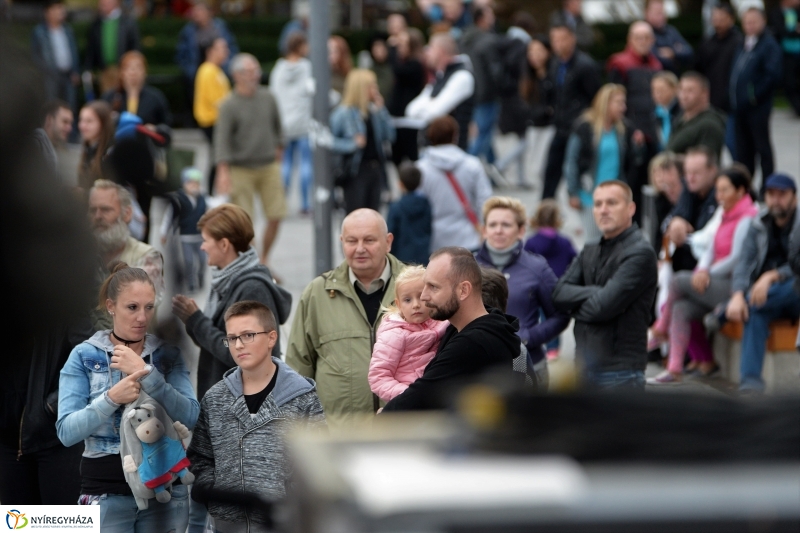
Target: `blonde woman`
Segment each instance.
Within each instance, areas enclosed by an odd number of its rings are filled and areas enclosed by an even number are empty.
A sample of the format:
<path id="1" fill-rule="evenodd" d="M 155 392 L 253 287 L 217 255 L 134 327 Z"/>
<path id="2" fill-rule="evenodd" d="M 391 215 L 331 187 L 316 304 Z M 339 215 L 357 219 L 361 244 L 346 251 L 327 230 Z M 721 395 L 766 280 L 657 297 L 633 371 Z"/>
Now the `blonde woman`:
<path id="1" fill-rule="evenodd" d="M 626 91 L 623 86 L 616 84 L 606 84 L 598 92 L 593 100 L 592 107 L 585 111 L 575 125 L 569 138 L 563 168 L 563 175 L 566 179 L 568 189 L 570 206 L 581 211 L 583 224 L 587 243 L 599 240 L 601 235 L 594 221 L 592 194 L 597 184 L 611 180 L 631 181 L 629 177 L 644 156 L 644 136 L 640 130 L 634 130 L 624 119 L 626 110 Z"/>
<path id="2" fill-rule="evenodd" d="M 337 185 L 343 188 L 345 209 L 347 213 L 362 208 L 379 209 L 382 188 L 386 182 L 384 169 L 387 158 L 383 148 L 386 142 L 393 143 L 395 138 L 395 131 L 381 95 L 378 89 L 376 77 L 372 71 L 364 69 L 354 69 L 346 77 L 342 103 L 331 113 L 330 126 L 334 139 L 332 148 L 334 152 L 342 155 L 341 160 L 337 163 L 338 169 Z"/>

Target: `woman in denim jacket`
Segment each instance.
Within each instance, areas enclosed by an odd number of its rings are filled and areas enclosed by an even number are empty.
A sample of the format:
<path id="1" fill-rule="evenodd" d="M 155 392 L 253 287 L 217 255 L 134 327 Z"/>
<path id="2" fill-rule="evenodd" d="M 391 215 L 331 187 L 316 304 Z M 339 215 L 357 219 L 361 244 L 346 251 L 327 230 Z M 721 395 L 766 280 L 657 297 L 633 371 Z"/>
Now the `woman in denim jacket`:
<path id="1" fill-rule="evenodd" d="M 330 119 L 330 128 L 333 135 L 332 151 L 342 155 L 337 183 L 343 189 L 345 211 L 349 213 L 360 208 L 369 208 L 379 210 L 382 189 L 388 188 L 384 169 L 386 163 L 385 144 L 395 142 L 395 130 L 378 88 L 375 74 L 371 70 L 361 69 L 354 69 L 347 75 L 342 102 L 332 113 Z"/>
<path id="2" fill-rule="evenodd" d="M 171 502 L 163 504 L 151 499 L 146 510 L 139 510 L 124 476 L 120 454 L 120 423 L 124 405 L 137 399 L 142 390 L 163 406 L 169 416 L 191 428 L 195 425 L 199 412 L 199 405 L 189 379 L 189 373 L 177 348 L 168 345 L 146 332 L 155 310 L 155 287 L 144 270 L 117 263 L 100 289 L 100 305 L 110 313 L 114 329 L 97 332 L 93 337 L 74 348 L 60 374 L 57 431 L 59 438 L 66 447 L 84 441 L 85 447 L 81 464 L 81 495 L 78 503 L 101 505 L 101 529 L 104 533 L 135 532 L 184 531 L 188 521 L 187 486 L 173 485 Z"/>

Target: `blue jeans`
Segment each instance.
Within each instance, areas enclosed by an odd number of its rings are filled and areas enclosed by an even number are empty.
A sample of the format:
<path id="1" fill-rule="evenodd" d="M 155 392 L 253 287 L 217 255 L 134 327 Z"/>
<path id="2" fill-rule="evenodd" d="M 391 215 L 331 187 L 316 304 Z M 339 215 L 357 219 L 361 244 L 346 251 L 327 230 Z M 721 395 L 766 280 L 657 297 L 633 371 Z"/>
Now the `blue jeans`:
<path id="1" fill-rule="evenodd" d="M 207 506 L 192 499 L 190 499 L 189 506 L 189 529 L 186 533 L 204 533 L 206 529 L 206 525 L 208 518 L 208 513 Z"/>
<path id="2" fill-rule="evenodd" d="M 765 304 L 760 309 L 750 305 L 749 312 L 749 320 L 745 323 L 742 341 L 740 368 L 741 379 L 740 390 L 751 390 L 764 391 L 764 383 L 761 376 L 767 341 L 769 334 L 769 324 L 774 321 L 783 318 L 797 319 L 800 314 L 800 296 L 793 290 L 793 279 L 775 283 L 770 286 Z"/>
<path id="3" fill-rule="evenodd" d="M 474 109 L 473 115 L 473 119 L 478 129 L 478 135 L 469 148 L 469 154 L 485 159 L 489 163 L 493 164 L 495 160 L 495 156 L 492 145 L 493 134 L 495 125 L 499 117 L 500 107 L 499 101 L 495 101 L 477 105 Z"/>
<path id="4" fill-rule="evenodd" d="M 295 152 L 299 152 L 299 165 L 301 193 L 301 206 L 304 211 L 309 211 L 310 192 L 313 179 L 313 161 L 309 141 L 307 137 L 300 137 L 302 138 L 292 139 L 286 144 L 282 164 L 282 175 L 286 194 L 288 195 L 290 189 L 291 177 L 294 166 Z"/>
<path id="5" fill-rule="evenodd" d="M 109 494 L 102 496 L 99 502 L 100 508 L 100 528 L 103 533 L 185 533 L 188 522 L 188 491 L 185 485 L 173 486 L 171 499 L 167 504 L 158 503 L 154 498 L 149 501 L 149 507 L 144 510 L 139 510 L 133 496 Z"/>
<path id="6" fill-rule="evenodd" d="M 586 371 L 583 376 L 584 382 L 588 387 L 596 390 L 607 391 L 625 390 L 626 389 L 643 391 L 645 386 L 645 377 L 643 371 L 629 370 L 622 370 L 618 371 Z"/>

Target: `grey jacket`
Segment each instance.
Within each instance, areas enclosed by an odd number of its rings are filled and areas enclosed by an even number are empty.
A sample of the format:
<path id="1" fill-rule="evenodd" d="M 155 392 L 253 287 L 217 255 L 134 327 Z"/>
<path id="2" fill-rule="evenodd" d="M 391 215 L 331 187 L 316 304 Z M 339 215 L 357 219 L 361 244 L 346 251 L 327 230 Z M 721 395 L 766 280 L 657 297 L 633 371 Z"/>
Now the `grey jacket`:
<path id="1" fill-rule="evenodd" d="M 769 210 L 765 209 L 752 219 L 748 234 L 743 244 L 742 252 L 733 272 L 731 294 L 740 291 L 746 294 L 748 290 L 758 278 L 767 256 L 769 240 L 766 222 L 769 216 Z M 789 237 L 790 244 L 800 238 L 800 216 L 796 212 L 794 223 Z M 785 280 L 794 276 L 789 260 L 778 269 L 781 279 Z"/>
<path id="2" fill-rule="evenodd" d="M 278 369 L 275 386 L 254 416 L 250 414 L 243 393 L 241 369 L 237 367 L 226 372 L 224 378 L 210 389 L 201 402 L 200 414 L 187 455 L 192 464 L 191 471 L 196 476 L 195 485 L 225 491 L 254 493 L 269 501 L 284 498 L 291 475 L 291 466 L 287 458 L 285 435 L 299 424 L 323 430 L 325 426 L 325 418 L 321 404 L 317 396 L 314 381 L 301 376 L 277 358 L 272 357 Z M 212 502 L 208 504 L 209 513 L 217 520 L 246 524 L 246 530 L 255 529 L 267 519 L 257 511 L 246 511 L 240 507 Z"/>

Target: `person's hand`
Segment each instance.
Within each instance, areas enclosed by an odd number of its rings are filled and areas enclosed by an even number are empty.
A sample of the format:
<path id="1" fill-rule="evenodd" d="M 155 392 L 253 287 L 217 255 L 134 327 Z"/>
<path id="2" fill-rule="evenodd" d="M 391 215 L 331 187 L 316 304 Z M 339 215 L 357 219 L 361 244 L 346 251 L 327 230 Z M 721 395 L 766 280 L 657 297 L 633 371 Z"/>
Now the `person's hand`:
<path id="1" fill-rule="evenodd" d="M 362 147 L 363 149 L 366 144 L 366 138 L 364 134 L 356 134 L 354 137 L 355 145 L 356 143 L 357 148 L 361 149 Z"/>
<path id="2" fill-rule="evenodd" d="M 749 319 L 749 306 L 742 293 L 737 291 L 733 296 L 729 302 L 725 314 L 727 319 L 732 322 L 747 322 Z"/>
<path id="3" fill-rule="evenodd" d="M 699 270 L 694 272 L 691 279 L 691 284 L 694 290 L 699 294 L 703 295 L 710 283 L 710 276 L 708 271 L 703 270 Z"/>
<path id="4" fill-rule="evenodd" d="M 572 208 L 577 210 L 581 210 L 582 207 L 580 198 L 578 197 L 569 197 L 569 204 Z"/>
<path id="5" fill-rule="evenodd" d="M 777 279 L 777 272 L 773 270 L 763 273 L 754 284 L 751 290 L 750 297 L 750 303 L 755 307 L 761 307 L 767 302 L 767 295 L 770 287 Z"/>
<path id="6" fill-rule="evenodd" d="M 115 345 L 111 359 L 111 368 L 120 370 L 128 376 L 145 367 L 145 363 L 141 356 L 137 355 L 130 347 L 123 345 Z"/>
<path id="7" fill-rule="evenodd" d="M 675 217 L 671 220 L 666 233 L 672 243 L 673 242 L 677 248 L 685 244 L 687 240 L 688 234 L 692 232 L 693 230 L 692 226 L 685 220 L 679 217 Z"/>
<path id="8" fill-rule="evenodd" d="M 225 195 L 230 193 L 231 183 L 230 170 L 228 165 L 218 165 L 214 186 L 214 191 L 216 195 Z"/>
<path id="9" fill-rule="evenodd" d="M 633 132 L 632 136 L 632 140 L 636 145 L 640 146 L 644 145 L 645 141 L 645 136 L 642 131 L 637 129 Z"/>
<path id="10" fill-rule="evenodd" d="M 656 50 L 658 51 L 658 55 L 662 57 L 670 60 L 674 59 L 675 55 L 674 51 L 669 47 L 660 47 Z"/>
<path id="11" fill-rule="evenodd" d="M 190 316 L 200 310 L 194 299 L 178 294 L 172 298 L 172 309 L 174 314 L 185 324 Z"/>
<path id="12" fill-rule="evenodd" d="M 167 241 L 167 236 L 162 236 L 160 240 L 160 241 L 162 245 L 166 245 Z"/>
<path id="13" fill-rule="evenodd" d="M 117 404 L 122 405 L 129 403 L 137 399 L 141 389 L 141 385 L 138 380 L 147 374 L 147 370 L 141 369 L 129 375 L 122 379 L 116 384 L 108 390 L 108 398 L 113 402 Z"/>

